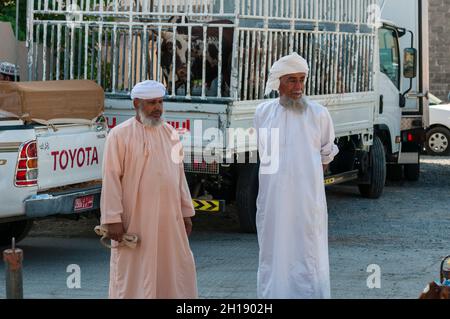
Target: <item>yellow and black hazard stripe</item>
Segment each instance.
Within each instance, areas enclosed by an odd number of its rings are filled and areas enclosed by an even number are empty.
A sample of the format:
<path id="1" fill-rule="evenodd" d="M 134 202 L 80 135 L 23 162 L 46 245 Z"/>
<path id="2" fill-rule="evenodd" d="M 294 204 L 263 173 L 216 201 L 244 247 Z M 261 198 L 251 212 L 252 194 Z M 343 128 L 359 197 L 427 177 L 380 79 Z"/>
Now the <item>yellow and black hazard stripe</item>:
<path id="1" fill-rule="evenodd" d="M 224 206 L 224 201 L 220 200 L 203 200 L 193 199 L 193 205 L 195 210 L 198 211 L 207 212 L 218 213 L 222 211 Z"/>

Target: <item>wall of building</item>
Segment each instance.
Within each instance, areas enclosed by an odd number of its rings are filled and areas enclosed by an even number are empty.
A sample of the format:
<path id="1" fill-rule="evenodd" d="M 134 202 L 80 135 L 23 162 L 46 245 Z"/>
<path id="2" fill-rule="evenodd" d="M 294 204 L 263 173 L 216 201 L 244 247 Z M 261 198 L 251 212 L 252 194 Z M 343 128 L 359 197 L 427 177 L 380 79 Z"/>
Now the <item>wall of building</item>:
<path id="1" fill-rule="evenodd" d="M 446 101 L 450 92 L 450 0 L 429 0 L 430 34 L 430 91 L 442 100 Z"/>

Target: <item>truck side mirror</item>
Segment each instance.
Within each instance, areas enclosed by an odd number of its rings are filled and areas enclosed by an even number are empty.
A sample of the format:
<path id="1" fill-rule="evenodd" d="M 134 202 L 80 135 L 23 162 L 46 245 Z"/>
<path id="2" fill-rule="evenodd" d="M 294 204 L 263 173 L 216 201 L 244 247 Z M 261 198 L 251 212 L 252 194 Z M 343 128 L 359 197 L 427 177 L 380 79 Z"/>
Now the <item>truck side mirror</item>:
<path id="1" fill-rule="evenodd" d="M 416 77 L 417 76 L 416 72 L 417 68 L 417 50 L 413 48 L 407 48 L 405 49 L 404 50 L 404 59 L 403 74 L 405 78 L 407 78 L 411 79 Z"/>

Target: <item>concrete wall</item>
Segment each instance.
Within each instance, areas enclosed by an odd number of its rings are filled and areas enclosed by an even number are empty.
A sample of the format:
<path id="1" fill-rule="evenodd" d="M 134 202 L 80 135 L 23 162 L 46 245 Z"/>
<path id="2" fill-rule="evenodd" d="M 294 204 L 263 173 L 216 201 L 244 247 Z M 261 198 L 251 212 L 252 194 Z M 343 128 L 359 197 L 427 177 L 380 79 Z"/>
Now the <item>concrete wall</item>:
<path id="1" fill-rule="evenodd" d="M 12 28 L 10 22 L 0 22 L 0 37 L 1 41 L 0 50 L 0 62 L 6 61 L 15 64 L 17 63 L 20 67 L 20 76 L 21 80 L 26 80 L 27 70 L 27 50 L 24 42 L 19 42 L 16 50 L 15 36 Z M 15 59 L 17 55 L 17 60 Z"/>
<path id="2" fill-rule="evenodd" d="M 447 102 L 447 97 L 450 92 L 450 0 L 430 0 L 429 12 L 430 20 L 430 91 L 442 100 Z"/>

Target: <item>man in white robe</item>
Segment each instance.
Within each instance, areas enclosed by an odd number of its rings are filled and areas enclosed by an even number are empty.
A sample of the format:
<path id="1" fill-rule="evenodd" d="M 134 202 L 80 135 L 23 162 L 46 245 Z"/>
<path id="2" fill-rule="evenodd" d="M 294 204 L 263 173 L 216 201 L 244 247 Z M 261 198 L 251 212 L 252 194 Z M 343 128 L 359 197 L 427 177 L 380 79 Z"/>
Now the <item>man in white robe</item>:
<path id="1" fill-rule="evenodd" d="M 259 176 L 259 187 L 256 222 L 260 249 L 257 282 L 257 294 L 259 298 L 276 298 L 307 299 L 330 298 L 330 288 L 328 246 L 328 221 L 326 199 L 324 185 L 324 170 L 339 151 L 334 143 L 335 137 L 332 120 L 327 109 L 319 104 L 303 97 L 304 88 L 309 69 L 307 62 L 296 53 L 280 58 L 272 67 L 266 88 L 266 94 L 278 89 L 281 97 L 258 105 L 255 116 L 255 126 L 259 134 L 258 142 L 261 161 Z"/>

